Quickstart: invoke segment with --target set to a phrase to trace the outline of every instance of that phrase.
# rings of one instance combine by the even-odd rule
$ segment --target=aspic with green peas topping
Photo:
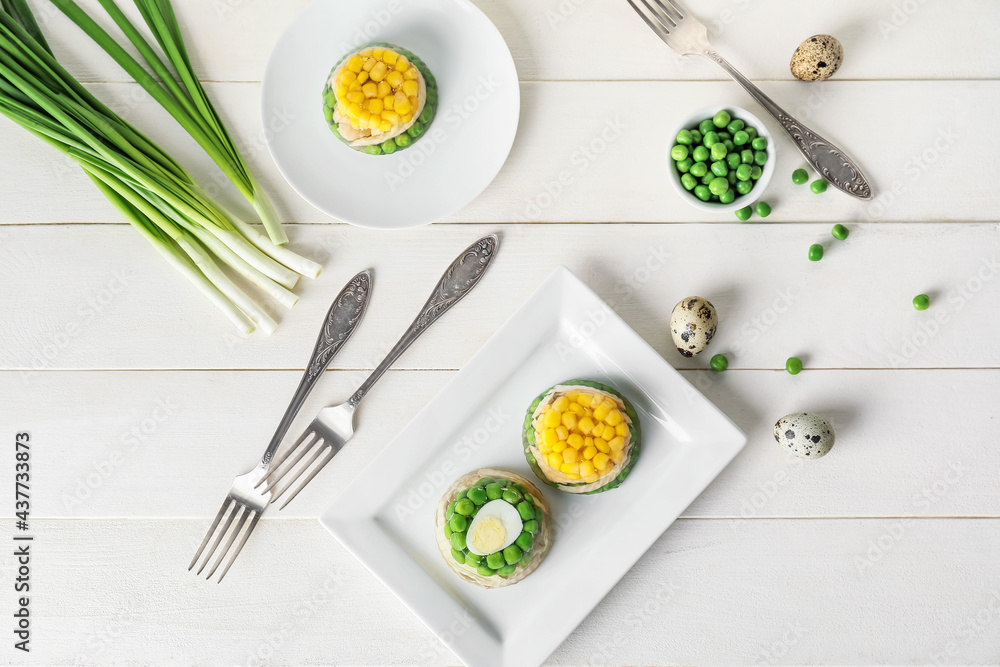
[[[712,118],[704,119],[697,127],[679,130],[670,154],[674,167],[680,174],[680,181],[684,189],[702,201],[728,204],[749,193],[763,174],[763,167],[769,159],[768,143],[766,137],[758,136],[758,130],[739,119],[734,119],[728,111],[722,109]]]
[[[448,566],[462,578],[485,588],[495,588],[515,583],[532,572],[546,556],[551,544],[550,507],[537,487],[526,479],[508,471],[493,469],[481,469],[464,476],[455,482],[439,503],[436,522],[439,548]]]

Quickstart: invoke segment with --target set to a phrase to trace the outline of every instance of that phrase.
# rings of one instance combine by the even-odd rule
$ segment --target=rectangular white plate
[[[543,662],[679,515],[727,465],[747,442],[744,434],[633,331],[604,302],[567,269],[559,267],[445,387],[334,501],[319,521],[470,667],[535,667]],[[538,570],[514,586],[484,591],[458,578],[446,567],[434,539],[434,511],[441,495],[455,478],[480,467],[499,467],[535,479],[522,454],[521,429],[529,403],[546,388],[574,377],[611,383],[630,399],[639,415],[643,436],[642,454],[622,487],[594,496],[575,496],[538,484],[550,502],[557,529],[553,548]]]

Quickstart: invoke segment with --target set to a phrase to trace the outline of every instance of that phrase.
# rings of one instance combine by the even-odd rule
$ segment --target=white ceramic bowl
[[[758,118],[745,109],[731,105],[712,105],[697,110],[682,120],[668,135],[670,139],[665,152],[666,167],[670,181],[680,197],[694,207],[704,211],[716,213],[731,212],[754,203],[763,195],[773,174],[776,158],[774,140],[766,125]],[[713,117],[721,110],[727,110],[734,119],[741,119],[748,125],[755,127],[758,131],[758,135],[767,138],[768,159],[763,168],[761,178],[757,180],[752,190],[745,195],[739,196],[732,203],[724,204],[717,202],[705,202],[697,198],[692,191],[685,190],[681,182],[681,175],[674,166],[674,162],[670,156],[670,150],[675,144],[674,139],[682,129],[696,129],[701,121]]]

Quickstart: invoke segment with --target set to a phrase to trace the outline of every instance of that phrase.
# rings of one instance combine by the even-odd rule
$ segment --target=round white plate
[[[480,194],[499,172],[510,150],[517,128],[520,101],[517,75],[512,56],[498,30],[479,9],[466,0],[317,0],[303,11],[280,38],[265,69],[262,87],[262,119],[266,141],[277,167],[293,189],[316,208],[344,222],[371,228],[406,228],[430,223],[456,212]],[[373,41],[390,42],[413,52],[425,62],[439,83],[439,104],[435,120],[418,142],[391,155],[372,156],[352,150],[333,135],[323,116],[322,90],[333,66],[343,55]]]

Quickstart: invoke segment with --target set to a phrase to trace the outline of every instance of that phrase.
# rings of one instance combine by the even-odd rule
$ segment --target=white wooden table
[[[472,204],[441,224],[400,233],[375,233],[335,223],[305,204],[282,182],[264,149],[257,111],[260,73],[277,36],[309,0],[175,0],[200,72],[286,220],[294,247],[327,267],[271,337],[243,339],[124,223],[79,171],[11,123],[0,122],[0,409],[5,467],[0,476],[4,536],[13,530],[13,434],[32,433],[32,649],[30,657],[12,649],[13,558],[1,558],[3,661],[18,664],[456,664],[456,659],[314,520],[319,512],[446,382],[558,263],[568,265],[749,435],[749,445],[554,654],[550,664],[976,664],[1000,662],[1000,307],[1000,190],[997,186],[1000,8],[990,0],[851,0],[789,3],[776,0],[688,0],[692,10],[712,25],[713,42],[776,100],[848,149],[872,177],[882,197],[869,206],[831,191],[819,197],[789,181],[801,161],[788,140],[779,137],[777,173],[766,197],[775,210],[765,224],[728,224],[690,208],[668,187],[662,162],[666,138],[654,132],[694,108],[719,101],[759,109],[710,63],[673,58],[621,0],[478,0],[511,46],[522,82],[522,120],[511,156],[495,182]],[[347,277],[373,266],[379,282],[362,335],[345,348],[301,415],[346,395],[394,342],[447,262],[476,235],[502,233],[501,257],[475,294],[424,336],[389,373],[361,410],[358,437],[284,513],[267,516],[223,585],[198,580],[184,570],[233,476],[255,460],[293,391],[322,313]],[[209,162],[175,124],[62,16],[36,2],[57,53],[81,79],[206,180],[218,177]],[[711,298],[722,319],[712,351],[728,353],[730,370],[714,375],[703,357],[684,361],[672,349],[666,328],[672,304],[691,293]],[[833,418],[839,441],[828,458],[807,464],[786,457],[770,435],[775,419],[803,409]],[[798,42],[819,31],[835,34],[846,47],[845,65],[830,82],[809,85],[791,79],[786,63]],[[781,370],[788,355],[802,356],[807,370],[795,378]],[[828,246],[822,263],[807,262],[805,249],[816,241]],[[931,309],[917,313],[909,300],[922,291],[932,296]],[[852,229],[846,244],[830,238],[833,221]],[[560,193],[549,192],[564,171],[570,179]]]

